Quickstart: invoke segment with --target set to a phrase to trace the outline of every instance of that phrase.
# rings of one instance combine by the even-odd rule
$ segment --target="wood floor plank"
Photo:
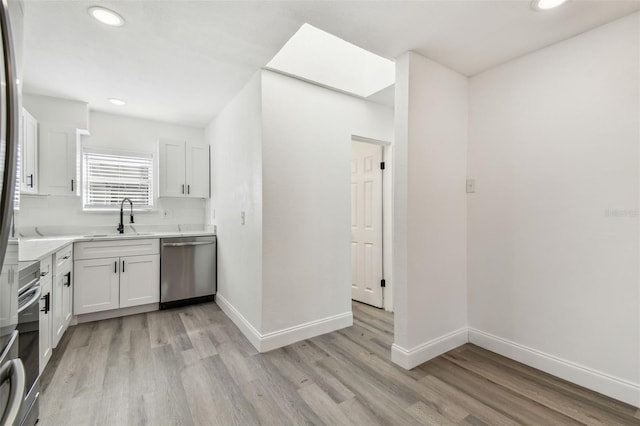
[[[420,401],[410,406],[406,410],[409,414],[413,416],[421,423],[425,425],[455,426],[456,424],[443,416],[436,410]]]
[[[280,425],[284,426],[297,424],[289,418],[284,413],[260,380],[256,380],[246,383],[240,386],[243,395],[253,408],[260,424],[265,425]]]
[[[426,387],[454,406],[469,413],[473,413],[478,419],[491,425],[500,426],[511,426],[517,424],[514,420],[504,415],[500,412],[481,402],[468,393],[463,389],[452,386],[433,376],[429,375],[419,380],[424,383]],[[468,415],[465,419],[469,419]]]
[[[129,334],[130,346],[130,353],[124,358],[128,368],[128,378],[129,388],[132,394],[137,396],[151,393],[157,390],[157,386],[155,370],[158,365],[154,363],[151,345],[151,339],[148,328],[138,330],[134,330]],[[163,366],[164,369],[169,366]]]
[[[356,396],[339,404],[339,406],[345,418],[352,424],[357,425],[376,426],[385,424],[360,402]]]
[[[262,356],[254,358],[260,366],[259,373],[259,379],[268,395],[275,401],[279,408],[284,414],[286,418],[290,419],[294,424],[308,424],[310,425],[323,424],[319,417],[314,413],[299,395],[296,388],[279,374],[277,369],[272,365],[266,357]]]
[[[193,420],[196,425],[210,424],[215,425],[255,425],[259,423],[255,411],[245,398],[240,389],[235,383],[220,357],[216,355],[206,359],[201,363],[190,366],[183,371],[181,384],[185,391]]]
[[[543,389],[536,390],[550,389],[565,396],[574,403],[587,405],[603,412],[622,416],[626,418],[633,415],[635,408],[631,406],[603,395],[597,394],[589,390],[533,368],[470,344],[466,344],[459,348],[462,354],[473,354],[477,357],[479,362],[486,363],[508,371],[514,375],[519,375],[527,378]]]
[[[258,353],[240,331],[213,302],[191,306],[78,325],[70,328],[61,340],[41,378],[41,424],[78,426],[93,425],[295,425],[411,425],[415,424],[483,426],[544,425],[640,425],[640,410],[469,344],[461,346],[410,371],[405,370],[390,362],[390,350],[393,337],[393,314],[358,303],[353,304],[354,326],[262,354]]]
[[[339,403],[347,399],[354,397],[354,394],[347,388],[335,377],[327,374],[316,367],[315,362],[301,357],[297,351],[290,347],[284,347],[276,351],[272,351],[265,355],[268,357],[272,364],[278,368],[282,375],[287,378],[296,388],[300,388],[310,385],[314,383],[330,396],[334,402]]]
[[[220,357],[225,366],[229,372],[232,378],[237,385],[242,385],[249,382],[255,381],[258,377],[255,373],[251,359],[251,357],[245,357],[239,348],[231,343],[227,342],[222,344],[217,347]]]
[[[415,414],[422,412],[435,412],[439,416],[432,416],[432,418],[442,417],[446,422],[453,423],[460,421],[470,414],[467,410],[462,409],[459,405],[453,404],[447,399],[435,392],[427,385],[406,374],[405,370],[373,355],[359,349],[355,343],[347,339],[342,339],[341,336],[336,336],[336,340],[337,344],[351,351],[354,355],[362,364],[367,365],[375,371],[382,377],[385,383],[395,383],[406,388],[409,392],[413,392],[412,398],[416,399],[420,403],[412,404],[416,407],[408,412]]]
[[[415,418],[409,415],[405,410],[410,404],[393,394],[388,393],[386,389],[378,384],[371,384],[364,376],[345,364],[332,357],[319,362],[318,365],[326,369],[329,373],[341,378],[345,384],[355,395],[362,404],[377,418],[380,423],[387,424],[399,424],[414,425],[421,424]]]
[[[579,422],[596,426],[604,426],[614,424],[625,425],[624,418],[618,413],[598,409],[575,398],[571,398],[556,388],[541,385],[530,376],[507,370],[503,365],[499,367],[467,351],[462,351],[455,354],[446,354],[444,358],[497,384],[562,414],[570,417]]]
[[[351,424],[348,418],[344,417],[342,412],[339,407],[332,398],[319,387],[316,382],[298,389],[298,392],[307,404],[320,418],[326,425],[346,425]]]
[[[156,421],[161,422],[167,422],[173,424],[179,424],[182,418],[185,425],[190,425],[194,424],[189,408],[187,398],[181,377],[181,372],[184,367],[182,359],[175,354],[173,346],[169,344],[152,348],[153,371],[152,378],[154,381],[154,389],[148,393],[149,399],[145,397],[145,401],[150,401],[149,407],[146,411],[146,416],[152,423]]]
[[[531,400],[500,386],[489,380],[471,371],[463,369],[450,361],[443,358],[437,358],[429,361],[429,368],[436,377],[457,387],[468,389],[476,399],[510,417],[520,424],[533,425],[559,424],[566,425],[579,425],[580,423],[565,415],[550,410],[546,410],[539,404]]]

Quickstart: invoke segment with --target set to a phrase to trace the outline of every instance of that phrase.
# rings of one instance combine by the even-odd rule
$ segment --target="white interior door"
[[[352,299],[378,307],[382,307],[382,288],[381,283],[382,277],[382,172],[381,168],[382,156],[382,147],[374,144],[352,141],[351,186],[352,260]]]

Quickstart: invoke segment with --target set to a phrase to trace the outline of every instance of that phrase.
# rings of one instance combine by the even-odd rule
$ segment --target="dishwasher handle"
[[[206,242],[192,242],[172,243],[162,243],[163,248],[164,247],[174,247],[193,246],[206,245],[210,245],[216,243],[213,241],[208,241]]]

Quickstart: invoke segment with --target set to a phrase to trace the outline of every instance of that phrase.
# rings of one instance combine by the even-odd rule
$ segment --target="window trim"
[[[112,206],[107,206],[87,207],[85,203],[88,186],[88,178],[86,175],[86,167],[85,154],[89,153],[118,156],[145,157],[151,158],[152,171],[151,182],[151,195],[150,200],[153,205],[142,207],[134,205],[133,211],[139,213],[149,213],[156,212],[158,208],[158,198],[156,194],[157,188],[157,156],[155,151],[146,151],[122,149],[114,149],[101,147],[87,146],[83,144],[80,155],[80,170],[82,186],[81,192],[82,204],[82,210],[85,214],[93,212],[100,213],[119,211],[120,207],[116,205]]]

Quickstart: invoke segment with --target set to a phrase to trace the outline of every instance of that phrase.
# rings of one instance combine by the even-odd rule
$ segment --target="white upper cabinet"
[[[174,141],[161,139],[159,143],[159,181],[160,185],[159,192],[159,196],[164,197],[181,197],[186,194],[185,169],[186,164],[185,159],[185,147],[186,143],[182,141]]]
[[[210,178],[209,157],[209,146],[198,145],[187,143],[185,148],[186,156],[186,174],[187,196],[198,198],[207,198],[210,196],[209,185]]]
[[[159,197],[176,197],[209,198],[209,146],[194,144],[189,142],[160,139],[159,144]]]
[[[26,193],[37,194],[39,177],[38,170],[38,122],[27,110],[23,108],[21,117],[20,140],[20,188],[21,192]]]
[[[75,196],[80,195],[79,186],[79,167],[78,156],[80,152],[78,146],[80,137],[78,129],[54,124],[40,123],[39,145],[40,165],[39,189],[41,194]]]

